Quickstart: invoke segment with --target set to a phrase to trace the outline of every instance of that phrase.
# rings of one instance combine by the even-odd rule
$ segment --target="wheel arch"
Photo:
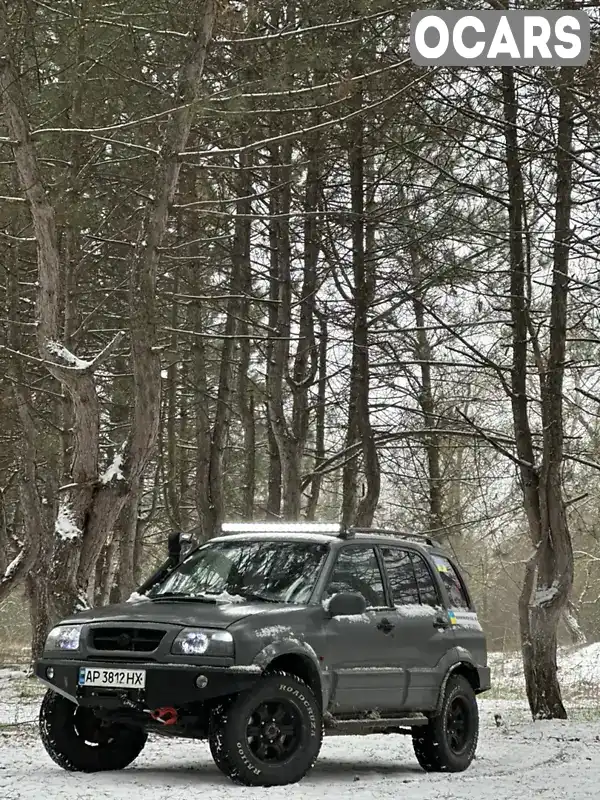
[[[464,659],[450,666],[446,672],[439,693],[436,711],[440,712],[444,697],[447,684],[451,677],[458,676],[463,676],[469,682],[476,695],[480,690],[480,685],[479,672],[473,663],[469,659]]]
[[[480,683],[479,672],[472,662],[468,661],[461,661],[450,670],[450,674],[455,675],[462,675],[467,679],[476,693],[478,693],[481,687]]]
[[[325,703],[326,685],[323,679],[323,674],[315,653],[312,648],[299,642],[283,641],[268,647],[260,653],[255,662],[261,666],[264,674],[281,671],[295,676],[306,683],[313,692],[322,707],[326,707]]]

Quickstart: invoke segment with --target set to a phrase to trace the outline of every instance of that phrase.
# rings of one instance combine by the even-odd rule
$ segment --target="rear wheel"
[[[266,675],[251,692],[238,695],[230,704],[221,706],[214,711],[211,720],[209,739],[214,760],[219,769],[236,782],[256,786],[272,786],[297,782],[311,769],[319,753],[322,739],[322,721],[320,707],[311,689],[295,676],[284,674]]]
[[[479,726],[478,708],[474,691],[468,680],[459,674],[448,679],[440,713],[429,721],[429,725],[425,727],[414,727],[413,732],[413,744],[415,753],[421,767],[427,771],[461,772],[468,768],[474,758],[478,740]]]
[[[147,734],[141,729],[105,721],[98,718],[91,709],[78,706],[50,689],[44,697],[41,708],[39,721],[41,740],[50,757],[65,770],[88,772],[119,770],[129,765],[141,752],[147,740]]]

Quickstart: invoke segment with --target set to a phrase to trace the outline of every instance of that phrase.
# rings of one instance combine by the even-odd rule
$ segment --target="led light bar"
[[[294,523],[276,522],[272,523],[268,522],[232,522],[228,523],[223,523],[221,527],[223,533],[247,533],[251,532],[268,533],[319,533],[340,535],[343,531],[343,526],[338,523],[312,522],[300,522]]]

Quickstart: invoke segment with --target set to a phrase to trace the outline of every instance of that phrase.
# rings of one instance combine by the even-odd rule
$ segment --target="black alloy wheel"
[[[295,707],[285,699],[272,702],[263,702],[250,717],[246,731],[248,742],[250,749],[257,759],[265,763],[282,763],[291,757],[302,741],[301,732],[302,721]]]
[[[253,689],[227,699],[212,711],[209,729],[209,743],[215,763],[222,772],[235,782],[251,786],[268,786],[283,785],[297,782],[312,768],[320,750],[323,732],[321,705],[311,688],[298,677],[284,672],[273,672],[264,674]]]
[[[476,697],[473,687],[465,675],[453,673],[447,680],[438,713],[431,717],[427,726],[413,728],[412,735],[415,754],[422,768],[429,772],[459,772],[467,769],[474,759],[478,741],[479,727],[479,718]]]
[[[450,748],[455,755],[460,755],[465,749],[470,740],[470,716],[469,709],[466,698],[460,696],[456,696],[448,708],[446,719],[446,728],[448,743]]]

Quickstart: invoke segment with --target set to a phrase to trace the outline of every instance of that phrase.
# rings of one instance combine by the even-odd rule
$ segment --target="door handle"
[[[387,634],[393,630],[395,626],[388,618],[383,618],[377,625],[377,629],[382,631]]]
[[[446,616],[439,614],[433,620],[433,624],[435,628],[440,629],[445,629],[449,628],[450,624],[449,620]]]

